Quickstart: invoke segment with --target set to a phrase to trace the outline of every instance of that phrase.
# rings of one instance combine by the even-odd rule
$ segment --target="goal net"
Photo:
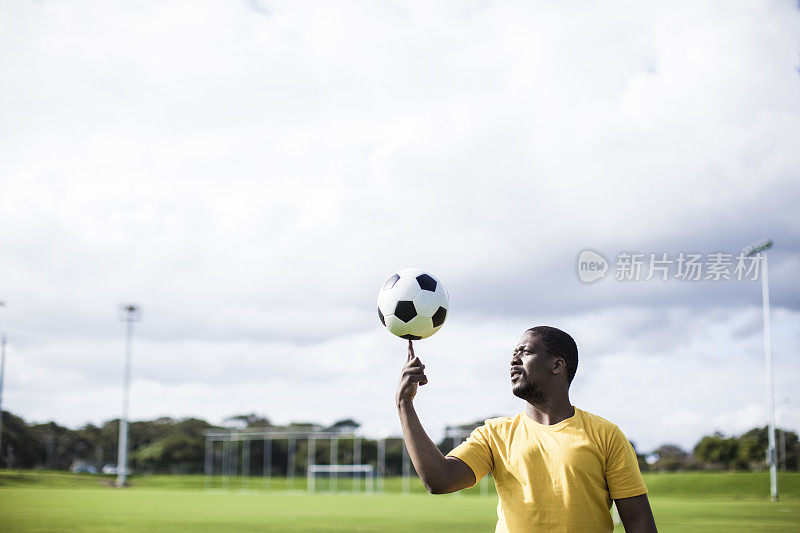
[[[367,464],[345,465],[326,465],[310,464],[307,470],[307,487],[309,492],[315,492],[318,488],[318,477],[328,479],[326,484],[331,491],[338,491],[338,478],[351,479],[353,491],[355,492],[359,491],[362,484],[360,480],[364,480],[363,486],[365,491],[369,493],[373,493],[373,466]]]

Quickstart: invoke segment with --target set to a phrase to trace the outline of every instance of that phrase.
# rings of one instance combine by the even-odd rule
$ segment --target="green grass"
[[[644,474],[644,478],[650,494],[657,497],[692,498],[722,498],[732,500],[752,499],[759,500],[768,499],[770,487],[768,472],[750,473],[738,472],[734,473],[720,472],[688,472],[680,473]],[[800,500],[800,473],[790,472],[780,472],[778,479],[779,492],[783,499],[794,500]]]
[[[775,503],[764,500],[755,500],[735,501],[714,498],[702,499],[667,497],[652,497],[651,503],[659,532],[687,532],[691,533],[724,532],[789,532],[800,531],[800,503],[797,499]],[[615,531],[624,531],[619,525]]]
[[[249,479],[234,475],[226,481],[217,475],[207,487],[204,475],[135,475],[128,478],[131,489],[144,489],[203,490],[207,488],[216,491],[281,491],[292,490],[305,492],[307,488],[305,476],[297,476],[291,481],[284,477],[274,477],[266,481],[262,478],[254,476]],[[111,486],[117,477],[112,475],[71,474],[63,471],[32,471],[17,470],[13,471],[0,471],[0,489],[13,487],[26,488],[70,488]],[[402,477],[393,477],[385,480],[383,488],[385,493],[402,493]],[[353,480],[342,477],[337,480],[337,491],[342,493],[353,492]],[[413,477],[409,483],[409,491],[413,494],[427,494],[421,483]],[[316,481],[318,492],[327,492],[331,490],[331,480],[320,477]],[[484,483],[486,492],[492,495],[496,494],[493,482],[489,476]],[[481,495],[481,484],[462,492],[467,495]],[[359,490],[363,493],[364,481],[359,480]]]
[[[385,494],[320,493],[310,496],[301,491],[258,491],[261,480],[251,479],[250,490],[242,491],[232,479],[230,490],[205,491],[203,476],[132,476],[131,487],[119,490],[111,487],[113,476],[76,475],[59,472],[0,471],[0,532],[82,531],[88,532],[169,531],[368,531],[372,532],[431,531],[485,532],[494,530],[496,495],[481,496],[478,488],[467,494],[428,496],[417,479],[411,482],[412,494],[400,495],[401,481],[398,477],[387,480]],[[660,532],[757,531],[800,531],[800,473],[781,474],[779,481],[782,497],[779,503],[768,502],[768,475],[761,473],[688,473],[646,475],[651,502]],[[272,479],[272,488],[284,489],[289,481],[285,479]],[[296,488],[304,487],[304,478],[294,479]],[[340,489],[348,489],[347,481],[343,479],[338,481]]]

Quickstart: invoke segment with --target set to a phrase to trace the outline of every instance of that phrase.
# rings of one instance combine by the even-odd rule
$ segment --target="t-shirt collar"
[[[575,406],[573,406],[574,412],[572,416],[553,425],[541,424],[531,418],[523,411],[521,415],[525,421],[525,423],[537,429],[551,431],[557,431],[568,426],[577,425],[579,421],[579,414],[580,410]]]

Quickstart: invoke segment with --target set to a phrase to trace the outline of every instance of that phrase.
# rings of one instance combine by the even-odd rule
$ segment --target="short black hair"
[[[545,346],[549,356],[554,356],[561,357],[566,361],[568,385],[571,383],[577,371],[578,361],[578,351],[577,346],[574,340],[570,335],[563,331],[554,327],[548,326],[537,326],[526,330],[537,336]]]

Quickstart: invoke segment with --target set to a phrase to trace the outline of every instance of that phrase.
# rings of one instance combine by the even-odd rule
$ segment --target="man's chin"
[[[524,383],[517,383],[512,385],[512,393],[516,396],[522,399],[527,399],[530,395],[532,391],[530,386]]]
[[[512,393],[519,398],[533,404],[540,404],[545,402],[545,396],[539,391],[537,387],[530,383],[524,382],[522,383],[516,383],[512,385]]]

